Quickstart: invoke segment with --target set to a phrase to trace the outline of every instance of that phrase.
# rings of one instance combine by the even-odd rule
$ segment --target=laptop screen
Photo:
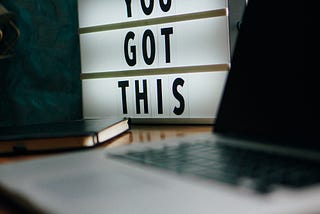
[[[223,97],[221,101],[214,130],[217,133],[238,135],[250,137],[262,137],[267,140],[279,140],[287,142],[298,143],[304,141],[308,129],[306,125],[309,117],[307,114],[310,104],[304,92],[305,78],[308,73],[305,69],[304,43],[305,25],[304,7],[302,2],[294,1],[273,2],[266,0],[249,0],[244,14],[231,63],[231,67],[224,91]]]

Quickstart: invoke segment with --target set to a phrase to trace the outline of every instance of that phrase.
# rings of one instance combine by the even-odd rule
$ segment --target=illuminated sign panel
[[[221,96],[230,60],[228,21],[226,1],[199,0],[187,2],[183,0],[112,0],[78,0],[79,10],[79,24],[83,88],[83,103],[84,117],[100,117],[114,115],[129,116],[135,118],[161,118],[190,119],[191,124],[194,119],[214,119]]]
[[[191,1],[181,0],[120,0],[78,0],[79,24],[80,29],[88,27],[115,24],[126,22],[156,18],[169,17],[174,15],[189,14],[207,11],[218,10],[223,8],[227,8],[227,0],[195,0]]]

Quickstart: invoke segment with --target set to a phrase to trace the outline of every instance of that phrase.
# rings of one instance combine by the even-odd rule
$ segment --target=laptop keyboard
[[[246,149],[209,142],[199,142],[194,144],[184,143],[177,146],[169,146],[158,149],[151,149],[143,151],[134,151],[119,155],[112,155],[113,157],[136,162],[140,164],[152,166],[176,172],[182,174],[197,176],[207,179],[224,182],[229,184],[245,186],[254,190],[260,193],[266,193],[270,192],[278,186],[283,186],[291,188],[297,188],[302,187],[320,182],[320,164],[314,162],[281,155]]]

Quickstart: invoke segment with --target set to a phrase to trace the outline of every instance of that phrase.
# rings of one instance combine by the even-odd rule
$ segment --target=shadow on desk
[[[206,125],[197,125],[199,126],[191,125],[173,125],[169,126],[165,125],[150,126],[142,125],[133,125],[130,131],[126,133],[126,134],[110,143],[106,146],[99,146],[102,147],[112,147],[130,144],[135,143],[152,143],[157,141],[164,140],[177,137],[181,137],[193,134],[208,132],[212,132],[212,126]]]

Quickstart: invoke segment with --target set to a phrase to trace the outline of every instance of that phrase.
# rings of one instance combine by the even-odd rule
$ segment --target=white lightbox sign
[[[171,0],[78,0],[79,12],[79,23],[83,92],[83,112],[85,118],[112,116],[116,115],[130,117],[144,121],[153,121],[176,123],[213,123],[222,93],[230,61],[227,0],[199,0],[195,1]]]
[[[182,0],[133,0],[78,0],[79,24],[80,29],[83,29],[87,27],[108,25],[113,24],[154,18],[168,16],[196,13],[203,11],[218,10],[223,8],[227,8],[227,0],[196,0],[192,1]]]

